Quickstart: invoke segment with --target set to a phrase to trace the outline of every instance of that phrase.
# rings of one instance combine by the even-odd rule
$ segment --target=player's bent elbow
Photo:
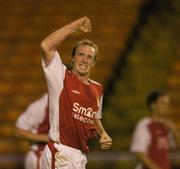
[[[14,136],[18,138],[22,137],[21,136],[21,130],[20,129],[16,127],[14,131]]]
[[[43,40],[40,45],[41,51],[44,53],[48,53],[48,46]]]

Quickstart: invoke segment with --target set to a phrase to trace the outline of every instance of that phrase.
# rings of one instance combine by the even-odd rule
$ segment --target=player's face
[[[154,107],[156,112],[157,112],[159,116],[166,116],[168,112],[169,108],[170,101],[168,96],[166,95],[162,95],[164,96],[160,96],[156,102]]]
[[[80,75],[82,76],[85,75],[89,74],[92,67],[94,66],[95,62],[95,57],[96,53],[94,48],[90,46],[86,45],[80,45],[76,50],[75,54],[72,60],[73,62],[73,71],[74,71]]]

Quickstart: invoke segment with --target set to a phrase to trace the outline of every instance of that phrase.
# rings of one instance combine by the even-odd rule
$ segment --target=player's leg
[[[40,169],[51,169],[51,165],[52,157],[51,151],[50,151],[48,146],[46,144],[46,148],[45,146],[43,153],[42,151],[42,155],[40,159]]]
[[[75,155],[72,154],[71,158],[73,159],[71,159],[72,163],[72,168],[75,169],[86,169],[87,159],[85,155],[81,153],[78,153]]]
[[[29,151],[26,156],[25,161],[25,169],[37,169],[37,158],[34,152],[30,151]]]
[[[85,169],[86,167],[87,160],[85,154],[84,154],[79,150],[72,148],[71,147],[60,144],[55,144],[55,146],[58,151],[58,153],[57,153],[55,158],[56,160],[56,167],[59,169]]]

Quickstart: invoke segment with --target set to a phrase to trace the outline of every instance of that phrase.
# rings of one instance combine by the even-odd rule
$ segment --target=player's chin
[[[103,150],[107,150],[110,149],[111,146],[101,146],[102,151]]]
[[[81,76],[87,75],[89,72],[89,70],[80,70],[79,73]]]

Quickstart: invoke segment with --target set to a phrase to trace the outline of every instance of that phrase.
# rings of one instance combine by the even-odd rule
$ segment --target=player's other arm
[[[96,127],[98,134],[99,132],[100,138],[101,149],[109,149],[110,148],[112,144],[112,140],[110,136],[108,135],[103,127],[100,119],[94,119],[94,123]]]
[[[180,134],[177,129],[176,125],[171,121],[169,120],[165,120],[164,122],[167,127],[172,133],[174,136],[177,147],[180,148]]]
[[[42,56],[44,60],[47,65],[49,64],[53,57],[55,52],[60,44],[68,37],[73,33],[78,30],[79,30],[86,33],[91,31],[91,24],[90,20],[86,17],[83,17],[79,19],[74,21],[67,25],[59,29],[52,33],[48,36],[41,42],[41,46]]]
[[[21,139],[22,139],[33,142],[48,142],[48,135],[46,134],[35,134],[29,131],[16,127],[15,132],[15,136]]]
[[[161,169],[147,156],[149,155],[144,154],[146,153],[140,152],[135,152],[136,155],[144,165],[148,167],[148,169]]]
[[[174,136],[176,144],[177,147],[180,148],[180,134],[177,129],[175,125],[174,124],[170,130],[172,131],[172,132]]]

